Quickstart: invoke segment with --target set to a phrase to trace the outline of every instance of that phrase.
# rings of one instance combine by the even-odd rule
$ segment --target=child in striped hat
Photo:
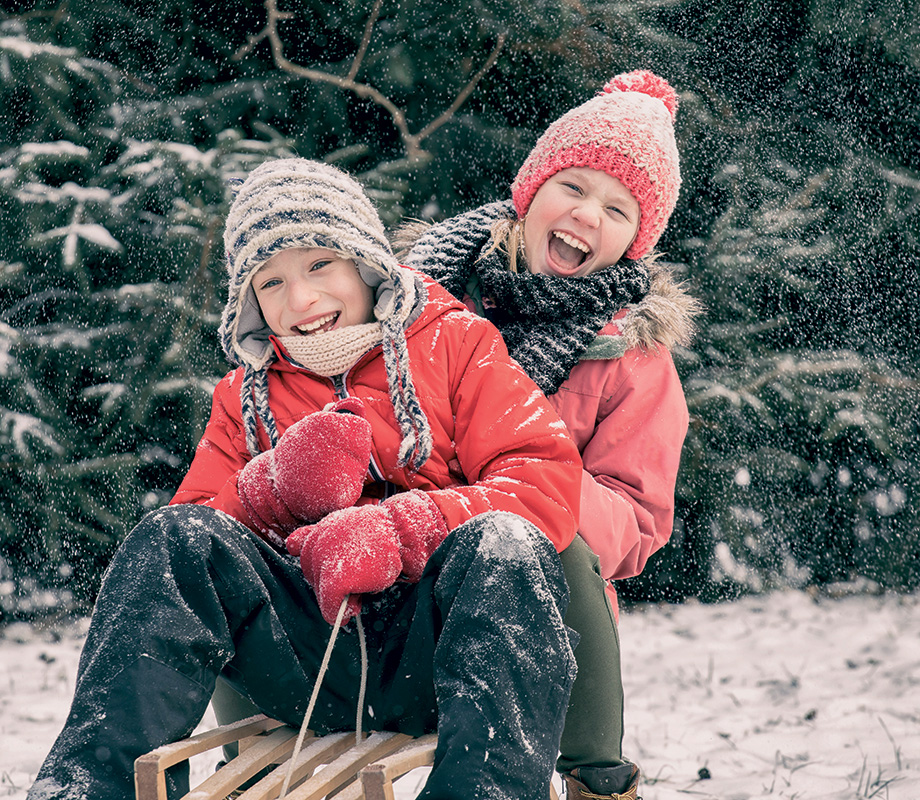
[[[190,734],[207,707],[218,678],[267,715],[300,726],[320,667],[331,623],[343,621],[309,725],[320,732],[352,728],[364,678],[367,702],[359,711],[364,729],[438,734],[438,748],[426,790],[431,797],[547,798],[575,667],[564,620],[567,592],[558,555],[574,538],[581,474],[577,448],[541,392],[509,357],[498,332],[432,281],[396,263],[375,208],[355,181],[331,166],[301,159],[283,159],[262,164],[242,183],[228,215],[224,240],[231,285],[221,325],[222,342],[235,368],[216,387],[209,421],[191,466],[170,506],[143,519],[113,558],[93,616],[70,717],[40,773],[30,798],[123,798],[132,794],[132,761],[152,748]],[[360,613],[362,627],[347,624]]]
[[[689,339],[696,304],[655,260],[653,251],[675,206],[680,186],[679,161],[674,132],[678,95],[667,82],[647,70],[615,75],[598,95],[553,121],[537,142],[513,181],[510,201],[493,203],[429,227],[408,226],[397,236],[407,264],[423,270],[499,328],[511,354],[544,391],[577,442],[583,461],[579,535],[561,555],[571,596],[566,622],[582,637],[576,651],[578,671],[568,710],[558,766],[571,797],[636,799],[639,770],[622,757],[623,703],[614,580],[639,575],[651,555],[669,539],[673,521],[675,480],[688,423],[688,408],[668,349]]]

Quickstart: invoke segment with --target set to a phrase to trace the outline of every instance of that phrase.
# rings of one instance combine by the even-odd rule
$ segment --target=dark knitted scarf
[[[483,296],[493,300],[498,309],[487,316],[499,329],[511,355],[547,396],[556,391],[605,325],[625,306],[639,301],[649,291],[649,274],[642,262],[625,260],[585,277],[566,278],[507,271],[507,254],[496,251],[482,258],[490,243],[492,226],[500,219],[515,217],[512,202],[499,202],[486,205],[432,226],[420,236],[405,259],[405,263],[430,275],[456,297],[462,299],[477,282]]]

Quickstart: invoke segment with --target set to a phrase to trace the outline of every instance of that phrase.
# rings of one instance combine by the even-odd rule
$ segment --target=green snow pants
[[[563,773],[580,766],[613,767],[622,764],[623,712],[624,700],[621,673],[619,637],[613,610],[605,590],[606,583],[601,576],[598,557],[577,535],[572,544],[561,553],[561,560],[570,595],[565,624],[578,633],[580,638],[575,650],[577,673],[570,697],[561,743],[561,755],[557,762],[557,770]]]

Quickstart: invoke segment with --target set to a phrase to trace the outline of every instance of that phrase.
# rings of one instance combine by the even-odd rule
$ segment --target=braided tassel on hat
[[[274,448],[279,435],[270,407],[267,368],[276,358],[252,285],[253,276],[268,259],[285,249],[299,247],[328,249],[354,261],[362,280],[375,291],[374,316],[381,326],[383,353],[389,391],[403,438],[397,463],[417,470],[429,457],[432,445],[431,429],[419,402],[411,375],[404,327],[415,309],[426,301],[422,281],[396,261],[376,209],[356,181],[331,165],[294,158],[269,161],[256,168],[238,189],[227,219],[224,240],[230,278],[228,300],[223,312],[220,330],[222,344],[230,362],[244,369],[241,391],[242,412],[248,450],[254,456],[260,452],[258,429],[260,422]]]

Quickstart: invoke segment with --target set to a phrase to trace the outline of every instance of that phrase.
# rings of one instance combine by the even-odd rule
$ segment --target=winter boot
[[[562,775],[566,788],[566,800],[580,800],[585,797],[594,800],[642,800],[638,795],[639,768],[635,765],[627,762],[616,767],[580,767]]]

